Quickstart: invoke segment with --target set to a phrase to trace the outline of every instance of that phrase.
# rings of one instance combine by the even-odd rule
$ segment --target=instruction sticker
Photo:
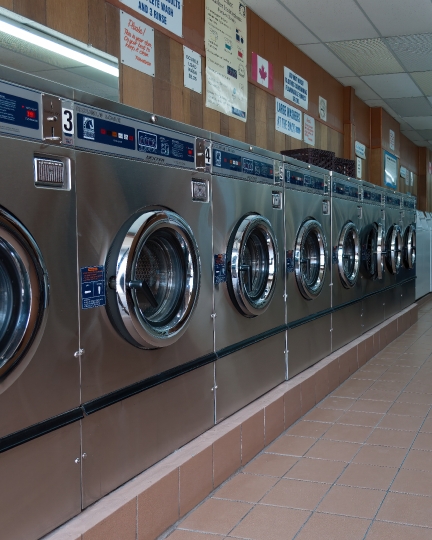
[[[215,254],[214,257],[214,281],[215,285],[227,282],[226,254]]]
[[[105,271],[104,266],[94,266],[92,267],[87,267],[81,268],[81,287],[82,309],[90,309],[106,305],[105,276]]]

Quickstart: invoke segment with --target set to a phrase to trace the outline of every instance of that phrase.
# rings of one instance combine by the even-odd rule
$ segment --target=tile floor
[[[229,538],[260,540],[362,540],[432,540],[432,299],[419,307],[419,321],[371,360],[342,385],[221,486],[162,537],[171,540],[223,540]]]

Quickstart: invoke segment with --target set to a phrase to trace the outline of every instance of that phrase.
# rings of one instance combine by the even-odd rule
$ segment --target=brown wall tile
[[[246,464],[264,448],[264,410],[258,412],[242,423],[242,465]]]
[[[300,386],[301,388],[302,415],[306,414],[308,411],[314,407],[316,403],[315,390],[315,380],[316,374],[313,374],[303,381],[302,381]]]
[[[279,436],[284,430],[284,400],[283,395],[271,404],[265,407],[265,445],[267,445]]]
[[[111,514],[105,519],[89,530],[82,535],[82,540],[119,540],[120,538],[123,540],[136,540],[136,499],[133,499],[122,507]]]
[[[169,527],[179,519],[179,470],[177,469],[162,478],[138,496],[138,540],[152,540],[160,535]]]
[[[339,357],[340,381],[341,379],[341,383],[358,370],[357,350],[357,346],[351,346],[348,350],[342,353]]]
[[[233,474],[241,465],[241,426],[239,426],[234,429],[216,441],[213,445],[213,483],[215,489],[218,486]]]
[[[213,463],[212,446],[197,454],[180,467],[180,472],[179,487],[180,493],[179,497],[180,505],[180,517],[184,516],[189,511],[206,497],[213,490]]]
[[[328,366],[323,366],[317,373],[315,380],[315,395],[316,403],[319,403],[323,399],[329,394],[329,383]]]
[[[301,405],[301,392],[300,383],[285,393],[284,397],[285,415],[285,429],[289,428],[293,424],[300,418],[302,414]]]
[[[340,384],[339,363],[339,358],[337,357],[329,363],[327,367],[328,371],[329,385],[329,393],[334,391]]]

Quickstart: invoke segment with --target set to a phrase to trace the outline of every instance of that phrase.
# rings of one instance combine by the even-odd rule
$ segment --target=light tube
[[[109,65],[90,56],[84,54],[38,35],[34,34],[23,29],[0,20],[0,31],[45,49],[81,63],[99,70],[119,78],[119,69]]]

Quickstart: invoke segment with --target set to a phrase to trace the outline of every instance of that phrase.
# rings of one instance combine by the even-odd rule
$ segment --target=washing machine
[[[194,136],[166,129],[157,123],[144,123],[132,117],[135,110],[117,105],[115,113],[75,103],[78,246],[82,367],[82,407],[86,414],[83,424],[83,507],[87,506],[214,425],[214,376],[212,242],[211,178],[209,174],[197,172],[199,140]]]
[[[272,154],[262,150],[260,154],[251,152],[246,145],[231,146],[233,141],[213,136],[212,147],[212,165],[213,243],[215,271],[214,296],[215,351],[218,359],[216,365],[216,422],[220,421],[286,379],[285,339],[286,335],[283,268],[284,245],[283,188],[274,181],[279,182],[279,164],[275,176],[275,161]]]
[[[2,538],[35,540],[78,513],[81,507],[80,484],[80,421],[83,415],[80,407],[80,361],[76,354],[79,348],[77,292],[77,264],[75,170],[73,152],[53,144],[51,129],[47,130],[52,103],[62,106],[57,98],[7,82],[0,82],[0,155],[1,165],[0,188],[0,345],[0,480],[0,527]]]
[[[431,292],[431,236],[430,221],[426,212],[416,210],[416,269],[415,292],[415,298],[416,300]]]
[[[363,293],[362,310],[362,329],[363,333],[384,321],[385,287],[384,282],[385,271],[384,267],[385,245],[385,189],[363,181],[363,225],[360,232],[361,252],[361,259],[360,270]]]
[[[331,214],[332,284],[332,351],[337,349],[360,336],[362,331],[362,299],[363,293],[360,275],[360,260],[361,256],[360,233],[363,223],[362,192],[362,182],[332,172],[331,181]]]
[[[331,353],[331,270],[330,263],[331,221],[330,178],[328,172],[285,157],[285,196],[286,278],[288,341],[288,373],[289,379]]]
[[[406,195],[402,195],[401,227],[403,244],[402,249],[402,263],[397,278],[400,289],[401,305],[401,310],[405,309],[415,301],[416,263],[416,197]]]

